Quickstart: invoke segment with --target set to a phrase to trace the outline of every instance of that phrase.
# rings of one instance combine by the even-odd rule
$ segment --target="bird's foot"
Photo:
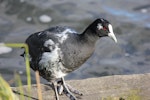
[[[66,84],[66,88],[68,88],[70,92],[71,92],[78,95],[82,96],[83,94],[79,91],[73,88],[68,84]],[[57,86],[58,92],[59,96],[60,95],[64,94],[62,93],[65,92],[64,86],[62,84]]]
[[[66,84],[67,87],[70,91],[71,92],[80,96],[84,95],[79,91],[75,89],[68,84]]]
[[[73,88],[69,85],[65,83],[64,79],[63,79],[58,83],[59,85],[57,89],[58,89],[58,94],[60,95],[64,93],[65,95],[66,93],[66,97],[67,95],[70,99],[71,100],[77,100],[77,98],[72,94],[76,94],[79,96],[77,97],[84,95],[82,93],[77,90]]]

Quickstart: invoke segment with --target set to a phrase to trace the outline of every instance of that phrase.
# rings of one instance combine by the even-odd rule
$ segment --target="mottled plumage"
[[[97,40],[101,37],[108,36],[112,38],[116,43],[117,41],[113,31],[111,24],[106,20],[101,18],[96,20],[86,28],[84,32],[80,34],[78,33],[74,30],[70,28],[66,27],[61,27],[59,26],[53,27],[43,31],[35,33],[29,36],[26,41],[29,47],[30,61],[31,68],[36,71],[37,70],[38,70],[41,76],[50,82],[53,82],[58,79],[61,78],[63,87],[66,88],[67,93],[71,94],[70,98],[70,99],[74,100],[77,98],[70,93],[73,91],[68,90],[67,87],[63,81],[63,77],[69,73],[73,71],[79,67],[91,56],[94,51],[95,44]],[[58,100],[57,90],[55,87],[55,92]]]

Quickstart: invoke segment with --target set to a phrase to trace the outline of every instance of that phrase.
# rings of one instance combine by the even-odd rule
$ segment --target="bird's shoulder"
[[[54,41],[55,43],[55,41],[61,44],[62,43],[64,43],[67,39],[74,38],[76,34],[78,34],[75,30],[69,27],[63,26],[55,26],[57,27],[52,27],[46,30],[45,30],[47,34],[48,38],[52,38]]]
[[[69,33],[73,34],[76,34],[77,32],[73,29],[69,27],[65,26],[54,26],[56,27],[51,27],[45,30],[46,31],[47,31],[54,34],[71,34]]]
[[[65,39],[70,35],[78,34],[75,30],[69,27],[63,26],[54,26],[56,27],[51,27],[43,31],[37,32],[32,34],[26,39],[26,43],[31,42],[36,41],[36,43],[44,41],[51,39],[55,41],[57,39],[62,40],[60,39],[64,40]]]

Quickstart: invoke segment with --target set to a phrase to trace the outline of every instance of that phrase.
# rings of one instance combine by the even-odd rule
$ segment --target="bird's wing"
[[[55,38],[51,35],[52,33],[45,31],[41,31],[43,32],[38,32],[31,35],[27,38],[26,42],[29,47],[29,52],[32,57],[35,58],[37,57],[44,52],[50,52],[51,50],[49,49],[53,47],[50,47],[54,45],[54,43],[50,44],[48,44],[48,40],[50,43],[50,40],[53,41],[57,39],[53,39]]]

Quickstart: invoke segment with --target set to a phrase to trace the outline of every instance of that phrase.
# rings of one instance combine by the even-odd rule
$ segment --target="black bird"
[[[79,34],[74,30],[70,28],[66,27],[56,26],[57,27],[52,27],[43,31],[35,33],[31,35],[27,38],[26,43],[29,47],[30,63],[31,68],[35,71],[39,71],[40,75],[41,76],[49,82],[51,82],[54,87],[54,90],[56,95],[56,99],[59,100],[58,94],[60,94],[63,92],[72,100],[76,100],[76,98],[73,94],[73,93],[82,95],[81,93],[77,91],[72,89],[69,85],[66,84],[63,77],[69,73],[75,70],[81,66],[92,54],[94,51],[96,41],[100,38],[103,37],[107,36],[111,38],[116,42],[117,42],[117,40],[113,32],[113,29],[111,24],[106,20],[102,18],[98,18],[100,19],[97,19],[88,26],[83,33]]]

